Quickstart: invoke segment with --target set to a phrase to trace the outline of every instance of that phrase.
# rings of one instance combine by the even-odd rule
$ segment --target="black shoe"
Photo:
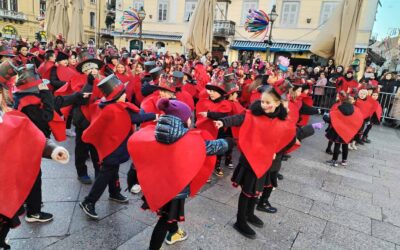
[[[278,181],[279,180],[283,180],[284,178],[282,174],[278,173],[277,176]]]
[[[262,220],[255,215],[253,214],[254,215],[250,215],[247,217],[247,221],[251,224],[259,228],[263,228],[264,226],[264,224]]]
[[[355,142],[359,145],[364,145],[364,142],[361,140],[359,140]]]
[[[330,161],[326,161],[327,164],[333,167],[338,167],[338,162],[334,160],[328,160]]]
[[[370,141],[367,137],[363,137],[362,140],[362,142],[370,144],[368,143],[371,143],[371,139]]]
[[[92,180],[91,179],[88,175],[83,175],[85,176],[78,176],[78,180],[83,184],[88,185],[92,184]]]
[[[53,219],[53,215],[49,213],[42,212],[38,212],[40,213],[29,215],[28,213],[25,217],[25,221],[30,222],[28,223],[39,222],[48,222],[52,220]]]
[[[330,155],[333,155],[333,153],[331,149],[326,149],[326,151],[325,152]]]
[[[95,211],[95,204],[89,202],[83,201],[85,202],[80,202],[79,205],[87,216],[93,219],[98,219],[98,216],[96,212]]]
[[[233,163],[231,157],[226,157],[225,162],[225,166],[229,169],[233,169],[234,168]]]
[[[246,237],[251,239],[255,239],[256,237],[256,232],[252,229],[251,228],[247,223],[242,223],[244,224],[240,226],[238,222],[236,222],[233,226],[239,233]]]
[[[268,202],[260,203],[258,204],[256,208],[259,212],[260,211],[268,213],[275,213],[277,212],[277,208],[271,206],[271,204],[267,201]]]
[[[224,175],[224,174],[221,168],[219,167],[215,169],[214,174],[219,177],[223,177]]]
[[[4,242],[2,243],[0,243],[0,249],[2,249],[6,250],[11,249],[11,246]]]
[[[120,203],[128,203],[129,201],[129,199],[121,194],[119,193],[115,195],[110,195],[109,200],[110,200]]]

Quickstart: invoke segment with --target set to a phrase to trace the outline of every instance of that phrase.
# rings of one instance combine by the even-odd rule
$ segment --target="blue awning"
[[[282,43],[276,42],[278,43],[273,43],[271,47],[270,46],[270,51],[275,52],[281,51],[290,52],[302,52],[309,51],[311,45],[309,44],[287,43]],[[267,44],[263,42],[247,41],[235,40],[231,46],[231,49],[240,50],[266,51],[266,48]],[[355,50],[355,54],[362,54],[366,53],[366,48],[356,48]]]

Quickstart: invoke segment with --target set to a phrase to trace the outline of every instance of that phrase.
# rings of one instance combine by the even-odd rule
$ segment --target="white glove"
[[[62,164],[67,164],[69,161],[69,157],[70,159],[69,153],[64,147],[58,146],[53,150],[53,152],[51,154],[51,159],[58,162]]]

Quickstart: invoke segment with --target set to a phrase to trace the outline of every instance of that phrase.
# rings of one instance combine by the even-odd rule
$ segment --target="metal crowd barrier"
[[[329,111],[332,106],[336,101],[336,88],[331,86],[319,87],[321,86],[313,86],[313,93],[314,107],[320,109],[324,111]],[[393,117],[392,110],[394,105],[400,105],[400,98],[396,96],[396,89],[393,93],[380,92],[378,100],[382,107],[382,117],[383,121],[388,119],[391,120],[396,120],[400,121],[400,119]]]

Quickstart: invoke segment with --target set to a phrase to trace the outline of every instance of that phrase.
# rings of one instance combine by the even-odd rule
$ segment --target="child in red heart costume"
[[[20,225],[20,221],[18,216],[24,213],[23,203],[28,198],[35,183],[38,183],[38,176],[40,172],[41,157],[51,158],[62,163],[67,163],[69,158],[68,152],[65,148],[57,146],[51,141],[46,139],[44,135],[30,120],[25,114],[7,107],[6,102],[7,91],[0,84],[0,148],[8,150],[2,150],[0,154],[0,244],[0,248],[10,249],[10,246],[5,243],[5,239],[10,229]],[[50,216],[48,220],[53,219]]]
[[[263,227],[264,224],[254,213],[257,198],[263,190],[267,171],[271,166],[273,160],[278,152],[280,152],[294,138],[296,133],[295,124],[287,119],[287,109],[282,105],[281,96],[273,89],[269,89],[262,93],[261,100],[256,101],[251,105],[249,110],[244,114],[222,118],[216,122],[217,127],[223,127],[240,126],[239,137],[238,143],[242,151],[239,159],[239,163],[234,172],[232,178],[233,186],[241,186],[242,190],[239,198],[237,218],[234,228],[240,233],[246,237],[253,239],[256,237],[256,233],[248,224],[248,222],[257,227]]]
[[[150,249],[160,249],[166,236],[167,245],[187,239],[187,233],[178,228],[177,222],[184,221],[184,208],[185,200],[189,195],[194,196],[205,183],[211,174],[216,160],[212,155],[225,153],[233,145],[222,139],[209,141],[210,135],[202,131],[189,129],[191,124],[191,111],[188,105],[179,101],[162,98],[157,102],[157,107],[165,113],[158,120],[156,126],[147,126],[131,136],[128,143],[128,150],[135,164],[139,181],[144,195],[144,203],[142,208],[158,212],[159,219],[153,231],[150,243]],[[154,152],[157,152],[157,157],[154,157]]]
[[[339,165],[337,163],[340,147],[342,147],[342,165],[345,166],[347,165],[348,145],[363,125],[363,116],[360,110],[352,104],[353,97],[347,97],[340,102],[332,106],[329,115],[325,115],[323,119],[326,122],[330,124],[326,131],[326,135],[327,139],[331,141],[335,144],[334,149],[332,160],[328,161],[327,163],[335,167]]]

